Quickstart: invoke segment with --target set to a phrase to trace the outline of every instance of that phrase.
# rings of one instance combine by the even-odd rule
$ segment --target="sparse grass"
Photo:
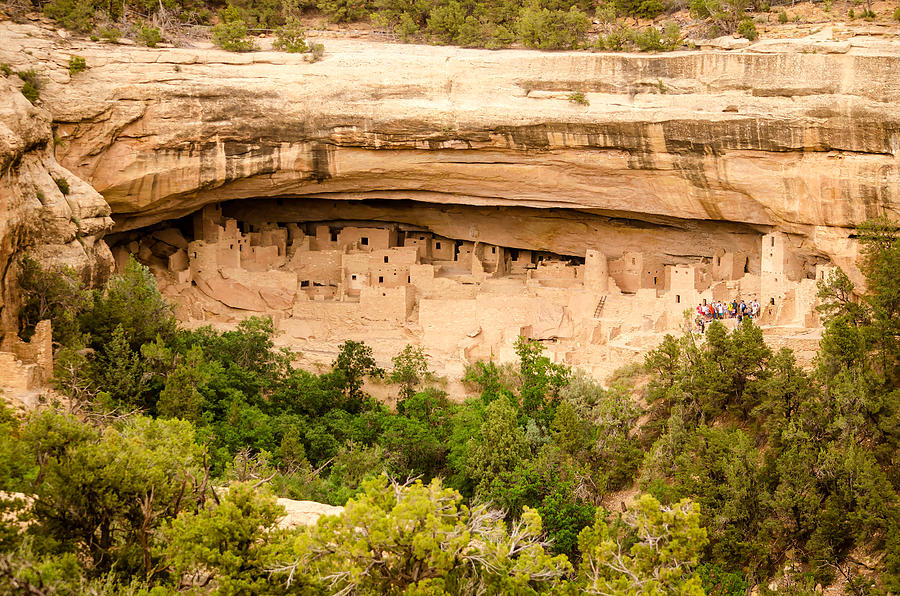
[[[322,43],[314,42],[309,44],[308,45],[309,49],[309,53],[306,59],[311,63],[321,60],[324,55],[324,46]]]
[[[12,69],[8,63],[0,63],[0,72],[2,72],[6,77],[10,76],[14,73]]]
[[[41,86],[37,72],[33,69],[28,69],[30,70],[17,71],[17,75],[23,82],[30,83],[34,86],[38,88]]]

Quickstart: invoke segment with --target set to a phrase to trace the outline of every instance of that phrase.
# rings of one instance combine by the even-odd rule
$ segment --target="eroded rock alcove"
[[[838,46],[826,39],[782,40],[737,51],[704,50],[652,55],[570,52],[488,51],[333,40],[323,61],[310,64],[293,55],[270,52],[235,55],[213,50],[116,47],[60,37],[29,24],[0,26],[0,58],[16,69],[38,68],[44,80],[40,105],[53,127],[44,131],[41,155],[100,193],[116,222],[110,240],[120,263],[130,249],[153,267],[186,324],[230,324],[254,312],[272,314],[283,332],[278,340],[300,349],[311,364],[328,362],[343,339],[364,339],[384,363],[408,342],[425,345],[437,366],[452,374],[473,358],[507,358],[518,333],[544,339],[554,358],[589,369],[599,376],[641,354],[666,332],[681,329],[684,311],[703,301],[757,298],[765,308],[760,319],[772,343],[791,345],[808,358],[815,342],[814,281],[838,264],[859,284],[853,226],[870,217],[898,215],[900,136],[897,114],[899,52],[892,42],[862,38]],[[101,257],[106,247],[84,222],[109,224],[99,207],[95,218],[78,216],[79,239]],[[86,58],[89,70],[70,76],[65,65],[73,53]],[[41,245],[35,239],[5,251],[11,255]],[[32,195],[32,186],[15,179],[20,196]],[[587,104],[568,101],[573,92],[582,93]],[[380,276],[375,266],[399,267]]]
[[[790,235],[748,227],[663,218],[632,219],[571,210],[451,206],[392,200],[335,201],[287,197],[211,204],[185,217],[113,235],[108,239],[120,268],[132,254],[153,269],[165,294],[178,304],[178,316],[187,326],[231,324],[253,314],[271,315],[280,331],[279,342],[300,351],[308,365],[330,363],[343,339],[362,340],[374,347],[377,358],[385,363],[408,343],[425,346],[439,372],[454,375],[475,359],[512,359],[514,340],[520,335],[542,340],[553,358],[603,376],[655,344],[663,333],[684,329],[686,312],[705,302],[758,299],[762,307],[759,319],[775,342],[787,343],[811,355],[815,345],[815,304],[816,283],[832,266],[823,258],[804,252]]]

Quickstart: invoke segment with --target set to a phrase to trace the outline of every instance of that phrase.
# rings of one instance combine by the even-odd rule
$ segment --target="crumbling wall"
[[[38,323],[31,340],[27,342],[12,334],[7,334],[0,345],[0,387],[5,387],[22,390],[30,390],[41,386],[51,378],[53,373],[53,352],[51,323],[48,319]]]

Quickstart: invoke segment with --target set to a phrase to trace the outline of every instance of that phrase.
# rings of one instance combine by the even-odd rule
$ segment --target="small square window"
[[[353,280],[357,280],[357,274],[356,276],[355,274],[351,276],[352,281]]]
[[[384,279],[383,276],[379,276],[378,281],[379,283],[383,283]]]
[[[440,242],[436,242],[435,247],[436,249],[440,250],[441,248],[441,244]]]
[[[384,263],[388,263],[389,262],[389,258],[388,256],[384,256],[383,261],[384,259]]]
[[[367,246],[368,244],[368,238],[366,237],[362,237],[361,240],[361,244]]]

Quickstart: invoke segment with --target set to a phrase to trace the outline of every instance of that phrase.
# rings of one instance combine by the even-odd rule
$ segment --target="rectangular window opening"
[[[383,276],[379,276],[378,281],[379,283],[383,283],[384,279]]]
[[[365,246],[369,245],[368,244],[368,238],[366,237],[362,237],[361,240],[361,244]]]
[[[390,257],[386,256],[385,255],[383,259],[384,263],[388,263],[389,262],[389,258]]]

